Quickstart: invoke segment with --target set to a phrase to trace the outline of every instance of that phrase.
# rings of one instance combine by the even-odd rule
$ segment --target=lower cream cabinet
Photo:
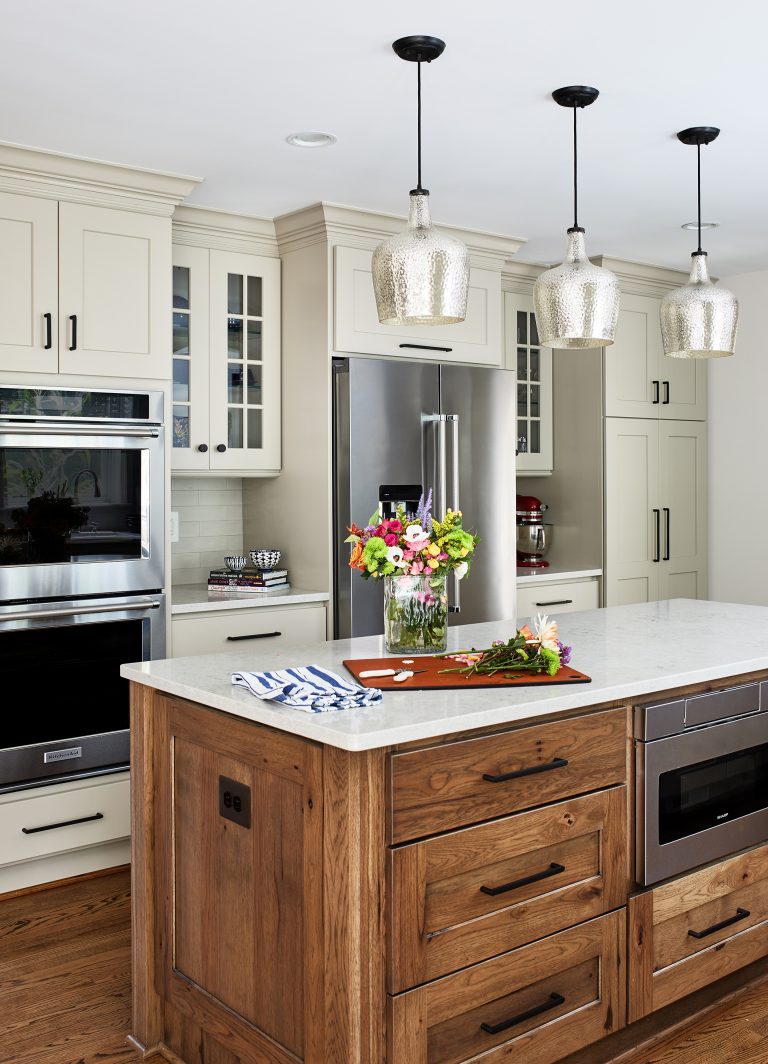
[[[517,618],[526,619],[540,613],[551,615],[599,608],[599,582],[598,578],[553,582],[533,583],[526,581],[517,583]]]
[[[218,653],[257,644],[263,648],[295,643],[323,641],[326,637],[326,610],[323,604],[312,603],[271,608],[267,607],[220,609],[204,612],[179,614],[172,617],[172,656],[177,657]]]
[[[23,790],[0,795],[0,893],[82,874],[126,863],[130,860],[130,791],[129,772],[118,773]]]

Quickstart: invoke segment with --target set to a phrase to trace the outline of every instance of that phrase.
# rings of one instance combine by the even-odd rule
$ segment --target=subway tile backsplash
[[[179,542],[171,544],[171,584],[206,583],[210,569],[223,565],[225,555],[243,553],[243,509],[242,480],[238,478],[196,477],[173,477],[171,483],[171,510],[178,512],[179,528]]]

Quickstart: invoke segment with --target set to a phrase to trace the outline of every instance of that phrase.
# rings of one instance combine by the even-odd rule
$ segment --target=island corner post
[[[251,723],[131,682],[133,999],[132,1042],[143,1051],[168,1048],[187,1064],[306,1061],[311,1064],[330,1061],[378,1064],[386,1057],[385,914],[385,750],[349,752]],[[250,827],[245,827],[220,814],[221,779],[237,784],[250,796]]]

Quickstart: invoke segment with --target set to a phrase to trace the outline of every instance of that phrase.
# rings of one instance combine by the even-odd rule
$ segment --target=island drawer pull
[[[550,762],[498,775],[483,773],[483,780],[493,783],[499,783],[564,767],[568,765],[568,760],[560,758],[555,758]]]
[[[281,631],[271,631],[273,632],[268,632],[231,636],[226,637],[226,641],[237,641],[266,638],[277,637],[282,635]]]
[[[552,862],[548,868],[542,871],[514,881],[495,887],[480,886],[480,891],[491,896],[496,896],[510,891],[551,877],[559,874],[565,871],[565,866]]]
[[[22,833],[29,835],[45,831],[86,823],[100,820],[104,818],[104,814],[99,812],[95,814],[71,820],[44,825],[32,828],[21,828]]]
[[[426,350],[447,353],[453,352],[451,347],[443,347],[431,345],[408,343],[401,343],[398,348],[405,349]]]
[[[564,599],[562,600],[541,601],[536,601],[534,604],[538,607],[545,607],[558,605],[565,604],[572,604],[574,600],[570,599]]]
[[[689,930],[688,935],[696,939],[700,939],[708,936],[748,917],[751,915],[750,911],[744,908],[738,907],[735,915],[711,926],[701,931]]]
[[[486,1033],[495,1035],[507,1029],[561,1005],[565,1003],[565,998],[558,993],[553,992],[546,1001],[495,1025],[484,1023],[480,1025],[482,1030]]]

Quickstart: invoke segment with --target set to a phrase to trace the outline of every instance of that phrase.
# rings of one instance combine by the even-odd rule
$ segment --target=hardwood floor
[[[130,1028],[130,930],[129,875],[126,869],[0,901],[0,1064],[138,1064],[141,1058],[125,1041]],[[621,1064],[768,1064],[768,978],[651,1048],[617,1056]],[[154,1055],[143,1064],[164,1064],[161,1058]]]

